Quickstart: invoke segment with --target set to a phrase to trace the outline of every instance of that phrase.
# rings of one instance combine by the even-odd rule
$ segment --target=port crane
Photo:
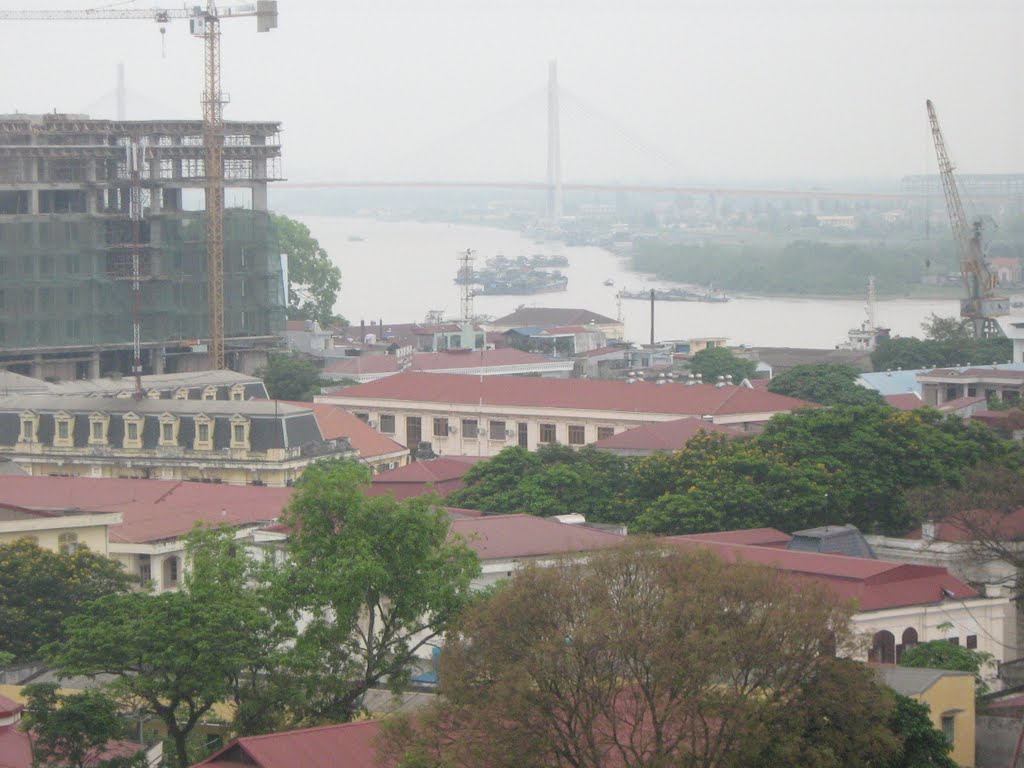
[[[926,106],[937,157],[939,171],[954,239],[959,259],[960,269],[967,297],[961,300],[961,317],[970,320],[975,338],[992,338],[1004,335],[995,317],[1009,314],[1009,302],[1007,298],[996,296],[997,277],[986,262],[982,248],[983,222],[980,218],[969,224],[965,214],[954,172],[955,167],[949,157],[932,100],[926,100]]]
[[[109,8],[78,10],[0,10],[0,21],[150,20],[159,24],[161,35],[171,20],[185,19],[189,21],[191,34],[204,40],[204,88],[202,96],[206,195],[208,280],[210,324],[210,362],[214,369],[225,369],[223,220],[224,212],[224,163],[223,159],[224,127],[223,109],[225,101],[221,86],[221,20],[255,16],[258,32],[266,32],[277,27],[277,0],[259,0],[255,3],[219,7],[214,0],[207,0],[206,4],[172,9],[127,9]],[[138,365],[138,326],[135,322],[136,360]]]

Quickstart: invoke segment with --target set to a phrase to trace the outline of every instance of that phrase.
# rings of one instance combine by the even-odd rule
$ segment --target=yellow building
[[[951,756],[960,766],[975,766],[975,681],[973,673],[956,671],[886,665],[876,667],[876,672],[884,683],[897,692],[929,706],[931,719],[935,728],[943,731],[953,744]]]
[[[84,547],[97,554],[109,555],[109,527],[122,523],[122,515],[118,512],[97,512],[77,510],[53,511],[32,510],[0,501],[0,545],[20,539],[30,539],[41,548],[72,555],[77,549]]]

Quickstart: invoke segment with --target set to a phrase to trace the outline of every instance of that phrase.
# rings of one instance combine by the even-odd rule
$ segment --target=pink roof
[[[678,420],[646,424],[620,433],[596,442],[594,447],[608,449],[664,451],[674,451],[682,448],[694,437],[702,432],[723,434],[729,436],[741,436],[745,433],[738,429],[715,424],[695,417],[689,417]]]
[[[625,540],[624,536],[584,526],[562,523],[556,520],[521,514],[494,515],[468,519],[457,519],[452,522],[451,532],[465,538],[468,546],[475,550],[481,560],[490,560],[574,553],[621,545]]]
[[[24,710],[24,705],[0,694],[0,717],[10,717]]]
[[[264,735],[239,738],[195,766],[252,766],[259,768],[382,768],[377,755],[376,740],[380,727],[377,721],[361,721],[351,723],[318,727]]]
[[[373,382],[332,390],[334,397],[380,399],[443,404],[479,404],[536,407],[555,407],[590,410],[689,415],[732,415],[786,412],[813,405],[806,401],[738,386],[717,387],[709,384],[687,385],[659,385],[655,383],[553,378],[458,375],[405,372]]]
[[[135,479],[100,479],[76,477],[0,476],[0,500],[28,508],[46,510],[86,509],[90,511],[122,513],[123,522],[110,528],[110,542],[143,543],[176,538],[190,531],[197,522],[243,526],[276,520],[290,501],[293,489],[189,482]]]
[[[773,528],[750,529],[687,535],[687,539],[699,541],[713,541],[736,544],[758,546],[786,546],[792,537],[788,534]]]
[[[978,597],[978,592],[952,576],[943,568],[899,563],[840,555],[793,551],[766,546],[749,546],[686,536],[675,536],[664,540],[678,546],[709,548],[731,563],[740,560],[777,567],[792,575],[825,584],[842,598],[856,600],[858,611],[873,611],[904,606],[941,603],[945,598],[944,589],[960,600]]]
[[[524,365],[554,362],[551,357],[530,353],[514,348],[507,347],[493,350],[478,350],[448,351],[432,353],[414,353],[411,370],[420,371],[446,370],[455,368]]]
[[[905,411],[914,410],[924,406],[922,399],[917,393],[909,392],[911,393],[901,393],[884,396],[885,401],[892,407],[898,410]]]
[[[7,726],[0,726],[0,768],[32,768],[33,763],[29,735],[20,729],[20,723],[15,723]]]
[[[324,369],[326,373],[349,374],[357,375],[362,374],[390,373],[400,370],[397,357],[393,355],[379,354],[368,354],[341,358],[329,363]]]
[[[328,440],[340,438],[346,438],[359,453],[360,457],[368,460],[380,456],[407,451],[406,447],[382,434],[342,407],[326,403],[311,403],[295,401],[278,401],[289,404],[312,408],[323,438]]]

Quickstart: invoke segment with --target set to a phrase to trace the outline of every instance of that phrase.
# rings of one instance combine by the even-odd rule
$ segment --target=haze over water
[[[454,282],[458,253],[472,247],[481,266],[485,258],[501,253],[509,257],[552,251],[552,247],[537,244],[514,231],[446,223],[394,222],[362,218],[300,216],[342,271],[342,288],[336,310],[357,327],[360,321],[394,323],[422,321],[429,310],[443,310],[448,318],[459,313],[459,288]],[[866,317],[864,300],[789,299],[734,296],[727,304],[656,302],[656,336],[658,340],[707,336],[726,336],[731,344],[831,348],[845,340],[849,329],[860,325]],[[586,308],[616,318],[618,311],[615,294],[621,287],[634,289],[674,285],[628,271],[626,260],[598,247],[556,247],[569,258],[568,291],[530,296],[480,296],[475,299],[475,312],[499,317],[522,305]],[[878,321],[898,335],[921,335],[920,324],[931,312],[947,317],[959,313],[957,302],[949,300],[879,300]],[[650,335],[650,311],[648,301],[622,300],[622,312],[629,340],[646,343]],[[350,236],[364,237],[363,241],[349,241]],[[615,287],[602,284],[610,277]]]

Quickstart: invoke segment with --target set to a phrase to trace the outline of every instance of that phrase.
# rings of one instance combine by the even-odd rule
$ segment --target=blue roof
[[[877,391],[883,396],[906,393],[922,394],[922,389],[916,377],[919,374],[934,370],[932,367],[923,369],[888,371],[867,373],[861,374],[857,380],[861,385]],[[994,366],[997,370],[1024,370],[1024,363],[1007,363]],[[969,366],[943,366],[944,369],[963,371],[973,368],[984,367],[992,369],[991,365],[973,365]]]

